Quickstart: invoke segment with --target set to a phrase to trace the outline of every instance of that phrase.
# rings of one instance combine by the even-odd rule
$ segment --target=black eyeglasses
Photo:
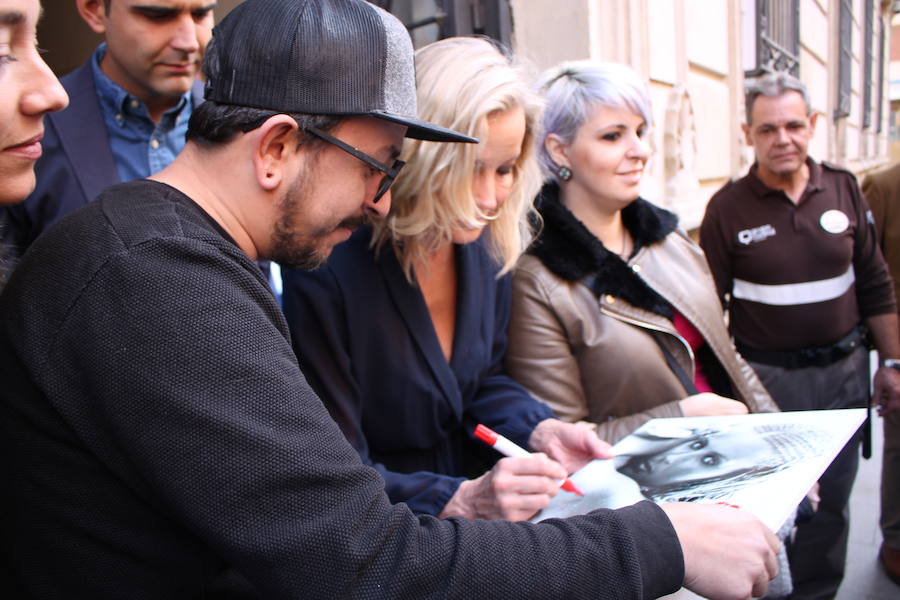
[[[399,172],[405,164],[403,160],[395,159],[391,167],[381,162],[335,137],[315,127],[310,126],[304,128],[305,131],[339,148],[355,157],[368,165],[384,174],[372,202],[377,203],[381,198],[390,188]]]

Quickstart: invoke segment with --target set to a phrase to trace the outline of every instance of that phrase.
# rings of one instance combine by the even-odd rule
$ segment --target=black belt
[[[782,351],[764,350],[751,347],[736,341],[737,349],[744,358],[753,362],[790,369],[796,369],[810,367],[823,367],[828,366],[846,357],[863,344],[866,336],[866,328],[860,325],[853,329],[845,336],[833,344],[827,346],[807,348],[791,351]]]

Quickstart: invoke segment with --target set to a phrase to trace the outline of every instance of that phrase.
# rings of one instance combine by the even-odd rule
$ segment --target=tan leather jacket
[[[651,418],[683,416],[677,402],[687,395],[682,384],[666,363],[665,357],[651,333],[658,332],[686,374],[694,374],[694,356],[686,341],[677,333],[669,319],[607,293],[600,298],[580,281],[568,280],[552,272],[538,257],[531,254],[523,256],[513,276],[513,303],[506,365],[509,373],[567,422],[586,421],[596,424],[599,437],[614,443]],[[737,399],[746,403],[752,413],[778,410],[751,367],[738,355],[728,333],[712,279],[701,250],[681,230],[674,230],[658,242],[642,247],[627,263],[631,270],[698,328],[727,374]]]

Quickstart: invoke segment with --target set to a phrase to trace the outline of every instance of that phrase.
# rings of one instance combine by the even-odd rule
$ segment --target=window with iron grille
[[[852,36],[852,0],[840,0],[839,25],[839,52],[838,77],[838,87],[837,102],[834,114],[835,119],[845,117],[850,114],[851,100]]]
[[[755,67],[744,73],[746,77],[757,77],[767,72],[786,71],[799,78],[799,0],[756,0],[756,56]]]
[[[479,34],[487,36],[508,46],[511,44],[511,18],[509,0],[375,0],[374,3],[393,13],[407,26],[416,47],[447,37]]]

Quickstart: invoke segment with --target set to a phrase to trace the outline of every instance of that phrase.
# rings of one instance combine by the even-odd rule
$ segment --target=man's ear
[[[296,121],[287,114],[278,114],[266,120],[258,130],[251,132],[255,138],[253,159],[256,178],[259,185],[268,192],[277,188],[284,179],[287,160],[296,155],[298,142],[297,134],[298,126]]]
[[[95,33],[103,35],[106,31],[107,14],[106,16],[105,4],[103,0],[76,0],[77,9],[80,15],[83,19]]]
[[[744,134],[746,144],[749,146],[754,146],[750,136],[750,128],[748,124],[742,122],[741,127]]]
[[[817,111],[813,111],[809,118],[809,122],[810,136],[814,135],[815,127],[817,122],[817,118],[819,113]]]
[[[544,141],[544,146],[554,163],[558,166],[564,166],[572,168],[568,157],[568,147],[557,134],[548,134]]]

